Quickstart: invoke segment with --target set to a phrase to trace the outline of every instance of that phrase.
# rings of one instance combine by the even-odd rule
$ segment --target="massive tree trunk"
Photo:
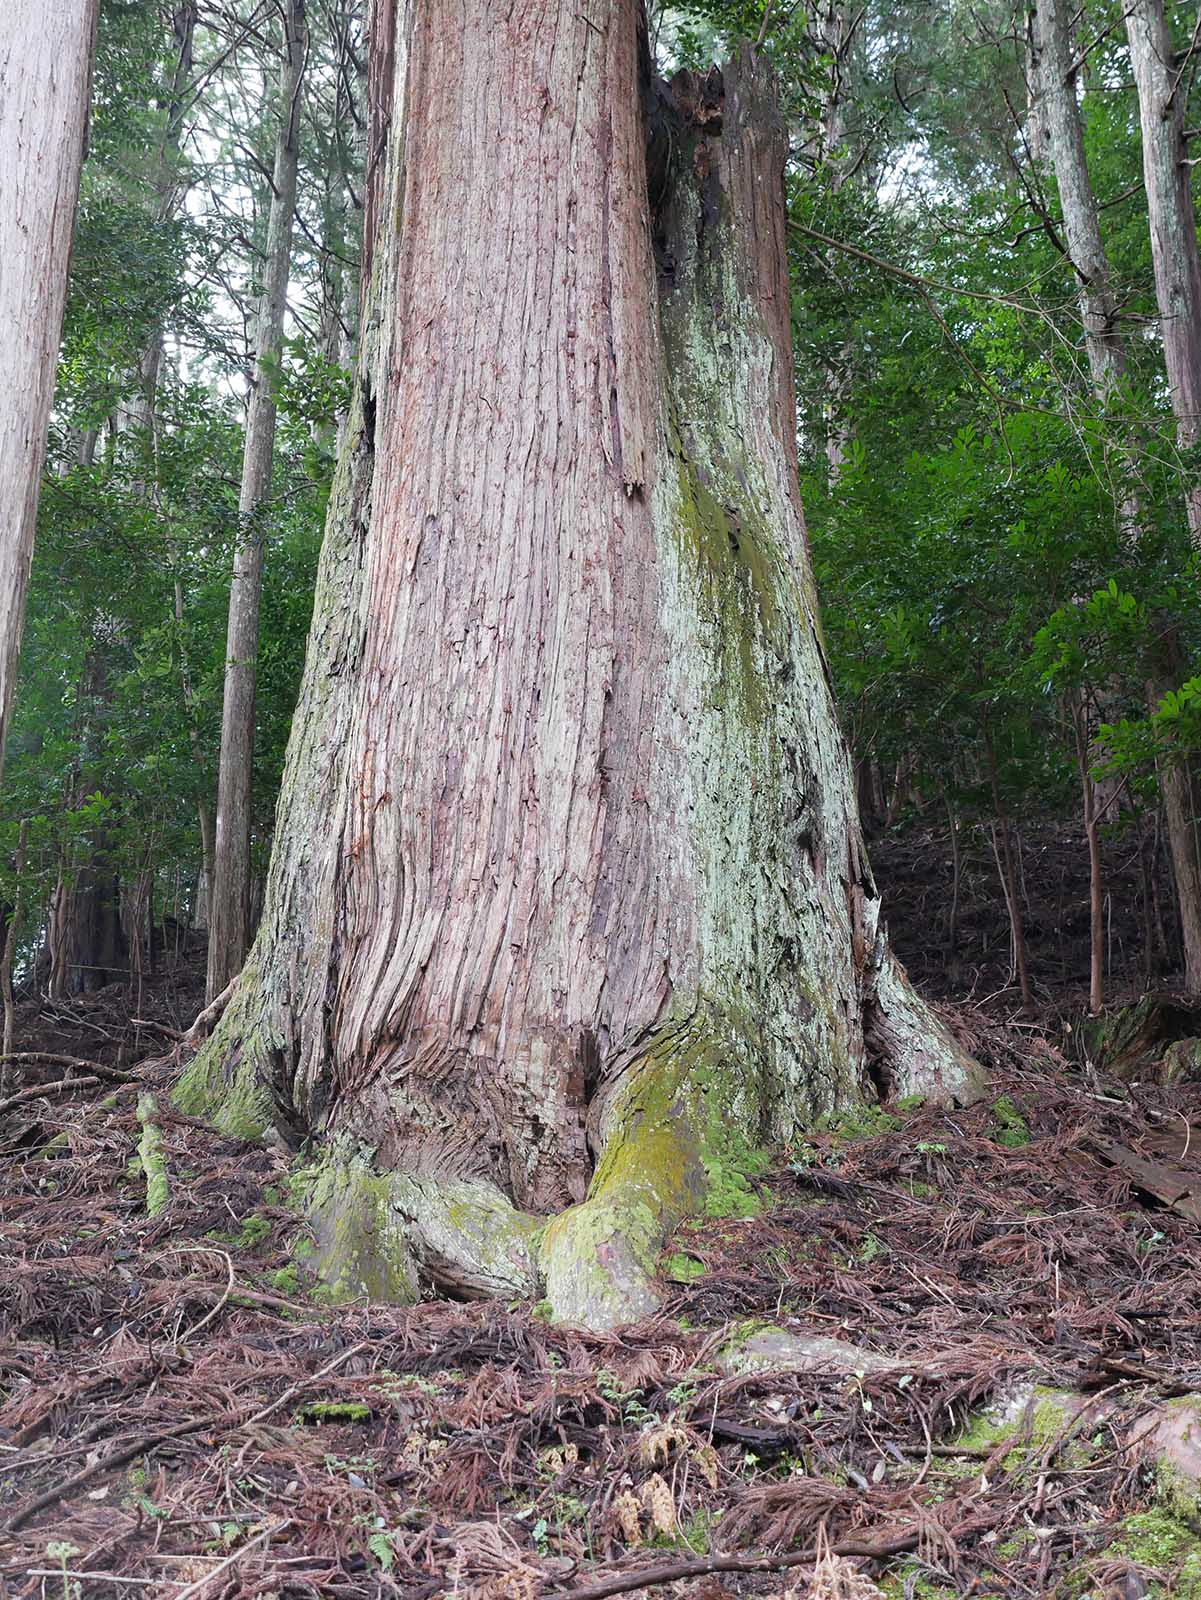
[[[1119,395],[1126,371],[1126,357],[1110,267],[1101,232],[1099,211],[1088,171],[1080,107],[1075,85],[1075,58],[1064,0],[1036,0],[1034,33],[1043,122],[1059,193],[1066,241],[1077,280],[1087,353],[1094,391],[1103,409],[1108,409]],[[1196,800],[1191,773],[1181,763],[1162,759],[1158,770],[1177,892],[1187,986],[1201,991],[1201,866],[1195,822]],[[1168,691],[1178,687],[1182,677],[1178,628],[1169,620],[1164,623],[1147,661],[1146,700],[1152,712]],[[1133,483],[1137,475],[1136,449],[1119,417],[1110,434],[1122,459],[1116,465],[1129,487],[1121,512],[1130,541],[1137,542],[1143,531],[1143,515]],[[1190,520],[1193,514],[1191,494],[1186,491]],[[1165,351],[1172,336],[1165,324]],[[1127,24],[1135,30],[1133,15]]]
[[[1144,173],[1156,290],[1165,359],[1180,447],[1191,452],[1201,437],[1201,266],[1185,136],[1188,75],[1185,64],[1176,65],[1163,0],[1134,0],[1125,12],[1130,54],[1139,103]],[[1186,468],[1186,502],[1192,539],[1201,549],[1201,474],[1191,459]]]
[[[86,126],[90,62],[97,8],[96,0],[66,0],[48,8],[39,0],[7,0],[0,36],[0,318],[0,345],[4,361],[4,381],[0,388],[0,771],[16,675],[40,484],[66,294],[68,266]]]
[[[275,375],[282,352],[298,173],[303,79],[308,49],[304,0],[288,0],[279,86],[279,130],[275,152],[263,284],[258,315],[256,359],[248,406],[239,507],[243,530],[234,559],[229,605],[213,873],[209,917],[207,987],[210,1000],[226,986],[245,960],[251,930],[251,807],[259,626],[264,554],[261,516],[271,485],[276,422]]]
[[[765,69],[748,50],[722,71],[653,84],[635,0],[543,0],[521,7],[381,2],[373,18],[364,344],[327,527],[306,670],[287,761],[264,919],[219,1030],[185,1075],[181,1103],[245,1134],[275,1125],[323,1146],[310,1194],[323,1270],[349,1292],[412,1294],[419,1275],[462,1294],[545,1289],[556,1316],[608,1326],[655,1305],[654,1258],[665,1231],[686,1213],[745,1204],[753,1150],[793,1135],[820,1111],[876,1091],[967,1094],[975,1072],[910,988],[886,945],[827,677],[798,498],[782,175],[786,144]]]

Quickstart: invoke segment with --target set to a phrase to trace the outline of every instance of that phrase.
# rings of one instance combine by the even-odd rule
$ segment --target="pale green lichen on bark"
[[[460,1293],[520,1295],[535,1293],[538,1283],[536,1250],[546,1219],[518,1210],[494,1184],[468,1179],[443,1179],[394,1173],[388,1178],[392,1208],[400,1216],[419,1261],[429,1264],[432,1275],[437,1276],[437,1262],[455,1261],[453,1281]]]
[[[152,1094],[143,1091],[138,1097],[137,1116],[140,1127],[138,1155],[146,1186],[146,1212],[152,1218],[161,1214],[170,1202],[170,1185],[165,1152],[157,1119],[157,1102]]]
[[[710,627],[715,655],[711,679],[712,704],[736,714],[752,737],[761,731],[770,706],[764,669],[765,641],[774,642],[779,623],[779,595],[773,561],[765,554],[765,530],[732,520],[735,513],[725,508],[706,485],[681,444],[678,455],[678,497],[674,521],[683,560],[692,565],[699,604]]]
[[[316,1251],[304,1264],[318,1280],[318,1296],[334,1304],[357,1300],[407,1304],[419,1298],[416,1269],[403,1229],[393,1213],[388,1176],[374,1170],[367,1155],[340,1142],[323,1151],[318,1159],[295,1174],[294,1192],[313,1231]]]
[[[656,1278],[657,1257],[667,1234],[684,1217],[699,1214],[748,1215],[757,1202],[748,1176],[764,1164],[756,1145],[761,1108],[753,1054],[736,1020],[707,1012],[663,1028],[642,1050],[605,1115],[603,1151],[586,1200],[548,1222],[542,1238],[541,1261],[550,1309],[557,1320],[609,1328],[651,1313],[663,1294]]]
[[[676,737],[688,756],[688,828],[697,859],[701,990],[727,1008],[733,997],[750,1012],[766,1121],[758,1136],[788,1141],[816,1115],[861,1097],[864,1085],[848,904],[838,878],[854,823],[854,801],[814,622],[801,528],[779,416],[779,359],[748,264],[744,221],[726,190],[726,155],[709,131],[683,130],[673,165],[673,187],[660,226],[671,267],[659,284],[665,379],[663,465],[654,490],[662,616],[675,704],[689,708]]]
[[[300,1262],[318,1282],[320,1297],[336,1302],[359,1298],[405,1304],[417,1298],[419,1277],[438,1279],[447,1270],[441,1263],[454,1261],[453,1286],[463,1295],[532,1295],[537,1289],[536,1251],[545,1219],[517,1210],[494,1185],[466,1179],[439,1179],[377,1169],[371,1151],[343,1137],[293,1175],[292,1196],[314,1232],[315,1246]]]
[[[256,950],[252,950],[226,1012],[217,1028],[185,1069],[174,1089],[173,1100],[179,1110],[207,1121],[231,1138],[260,1140],[273,1122],[271,1093],[260,1079],[254,1063],[264,1055],[258,1040],[262,1022]],[[232,1051],[229,1041],[237,1042]]]

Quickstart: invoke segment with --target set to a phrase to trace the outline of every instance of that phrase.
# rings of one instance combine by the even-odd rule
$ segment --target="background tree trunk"
[[[798,501],[782,178],[786,144],[767,73],[750,51],[721,71],[654,84],[634,0],[544,0],[501,17],[480,1],[375,8],[365,249],[372,276],[357,390],[335,487],[261,930],[219,1030],[186,1074],[180,1100],[231,1128],[319,1131],[325,1150],[310,1193],[324,1271],[349,1292],[411,1293],[418,1272],[461,1293],[529,1291],[541,1279],[556,1315],[607,1326],[653,1307],[655,1254],[667,1228],[691,1210],[745,1205],[751,1151],[880,1086],[966,1094],[974,1071],[912,992],[889,954],[856,820],[852,775],[833,712]],[[648,169],[645,106],[669,132]]]
[[[1090,955],[1089,1010],[1094,1015],[1100,1014],[1104,1004],[1105,949],[1103,915],[1104,890],[1096,790],[1091,773],[1091,708],[1083,695],[1073,698],[1069,710],[1073,725],[1082,800],[1082,814],[1089,856],[1089,897]]]
[[[250,940],[250,867],[252,779],[259,625],[263,567],[263,529],[258,516],[270,492],[276,423],[275,382],[282,352],[299,160],[301,99],[308,46],[304,0],[289,0],[286,13],[283,65],[280,78],[280,127],[275,153],[263,289],[259,310],[256,358],[249,399],[239,509],[244,530],[235,556],[230,594],[212,889],[210,901],[207,994],[211,1000],[241,968]]]
[[[1126,373],[1126,355],[1110,267],[1101,232],[1099,211],[1088,171],[1068,16],[1062,0],[1037,0],[1034,35],[1041,90],[1042,117],[1060,198],[1065,235],[1077,282],[1093,389],[1103,410],[1110,408],[1119,392]],[[1192,989],[1201,989],[1201,871],[1195,823],[1195,797],[1189,772],[1177,763],[1159,761],[1158,772],[1176,884],[1184,954],[1185,982]],[[1146,700],[1150,711],[1184,677],[1176,625],[1167,620],[1147,667]],[[1130,540],[1136,543],[1143,535],[1143,515],[1134,486],[1138,467],[1135,448],[1119,416],[1111,430],[1119,474],[1129,485],[1121,513]],[[1195,511],[1191,491],[1185,493],[1190,523]],[[1144,150],[1149,190],[1151,158],[1146,152],[1144,125]],[[1157,226],[1155,202],[1150,205],[1153,237]],[[1174,395],[1173,361],[1183,357],[1167,360]],[[1165,311],[1164,341],[1167,352],[1169,335]],[[1201,333],[1198,329],[1197,354],[1201,358]],[[1136,27],[1133,15],[1127,18],[1130,30]],[[1157,280],[1161,262],[1156,254]]]
[[[1143,167],[1155,279],[1165,360],[1180,446],[1191,452],[1201,436],[1201,267],[1185,137],[1187,85],[1186,67],[1174,64],[1172,43],[1162,0],[1133,0],[1125,13],[1131,60],[1138,96],[1142,138]],[[1193,541],[1201,548],[1201,475],[1194,460],[1186,466],[1186,504]]]
[[[0,1099],[8,1098],[16,1085],[14,1066],[9,1059],[14,1043],[15,1004],[13,988],[14,965],[23,909],[23,892],[22,875],[25,871],[29,820],[22,819],[13,864],[16,883],[12,905],[5,907],[3,949],[0,959],[0,996],[3,1006],[3,1023],[0,1035]]]
[[[98,0],[67,0],[48,8],[38,0],[7,0],[0,38],[0,266],[0,346],[4,359],[4,382],[0,399],[0,770],[15,683],[40,484],[66,294],[68,268],[87,117],[89,72]]]

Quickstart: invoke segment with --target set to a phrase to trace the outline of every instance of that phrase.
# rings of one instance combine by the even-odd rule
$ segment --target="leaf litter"
[[[410,1307],[316,1304],[293,1262],[303,1227],[288,1208],[286,1154],[229,1140],[169,1109],[167,1063],[143,1063],[138,1080],[24,1098],[0,1122],[0,1593],[24,1596],[313,1597],[504,1600],[632,1594],[721,1596],[1118,1596],[1187,1593],[1197,1541],[1180,1506],[1163,1513],[1164,1481],[1131,1444],[1135,1420],[1201,1388],[1201,1243],[1195,1221],[1139,1182],[1141,1167],[1201,1146],[1201,1086],[1117,1085],[1069,1071],[1051,1048],[976,1019],[974,1040],[997,1072],[988,1100],[963,1111],[909,1108],[812,1133],[765,1180],[759,1216],[689,1223],[663,1255],[670,1286],[660,1316],[614,1335],[593,1335],[547,1324],[531,1304],[429,1302]],[[165,1211],[151,1220],[138,1161],[138,1088],[154,1090],[171,1194]],[[757,1365],[764,1334],[859,1347],[864,1356],[785,1368]]]

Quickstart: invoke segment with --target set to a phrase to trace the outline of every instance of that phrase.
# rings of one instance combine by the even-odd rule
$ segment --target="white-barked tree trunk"
[[[0,343],[5,377],[0,392],[0,771],[17,672],[26,593],[67,288],[70,251],[84,147],[97,0],[63,0],[47,7],[42,0],[6,0],[0,27]]]

